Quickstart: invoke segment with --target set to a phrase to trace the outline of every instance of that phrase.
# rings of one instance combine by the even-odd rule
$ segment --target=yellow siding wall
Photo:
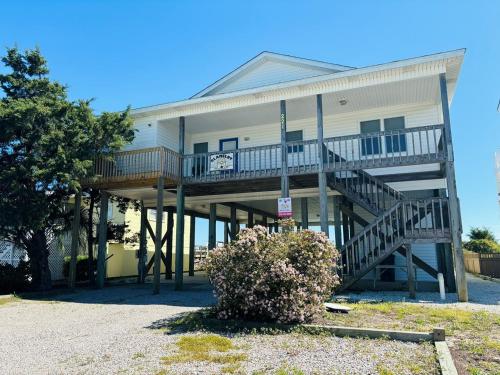
[[[137,276],[137,263],[136,252],[139,247],[139,243],[129,244],[114,243],[108,242],[107,256],[114,255],[107,261],[107,277],[112,277]],[[117,209],[113,211],[113,222],[117,223],[125,221],[131,234],[140,232],[140,212],[130,209],[124,214],[119,214]],[[189,249],[189,241],[190,221],[189,216],[185,216],[184,231],[184,271],[188,271]],[[154,243],[148,233],[147,249],[148,255],[147,262],[154,256]],[[173,269],[175,272],[175,265],[176,221],[176,216],[174,213],[173,244]],[[162,237],[165,233],[167,228],[167,216],[165,212],[163,219],[162,230]],[[155,230],[156,225],[156,221],[150,220],[151,227]],[[161,273],[166,272],[163,262],[161,265]],[[166,243],[161,251],[166,255]],[[152,274],[152,267],[149,273]]]

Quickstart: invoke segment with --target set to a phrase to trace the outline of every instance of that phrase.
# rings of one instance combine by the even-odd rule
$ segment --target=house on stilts
[[[381,289],[409,287],[412,294],[416,290],[437,290],[437,273],[443,273],[447,290],[457,291],[460,301],[468,300],[461,243],[461,220],[455,180],[454,159],[449,107],[454,95],[465,50],[457,50],[358,68],[267,52],[263,52],[187,100],[134,109],[132,113],[137,131],[135,140],[111,160],[95,160],[96,179],[84,183],[100,188],[105,193],[140,200],[143,205],[140,230],[142,238],[138,256],[140,279],[153,269],[154,290],[158,293],[161,268],[174,277],[177,289],[183,288],[183,270],[193,273],[195,217],[203,217],[209,220],[208,248],[216,247],[216,222],[224,222],[224,242],[234,239],[240,225],[266,224],[270,231],[277,230],[277,198],[291,196],[293,216],[299,229],[315,228],[327,233],[341,251],[342,288],[370,288]],[[103,286],[106,243],[103,239],[99,245],[99,285]],[[154,240],[154,250],[147,259],[146,235]],[[147,209],[156,209],[155,224],[148,220]],[[101,221],[106,222],[107,200],[103,199]]]

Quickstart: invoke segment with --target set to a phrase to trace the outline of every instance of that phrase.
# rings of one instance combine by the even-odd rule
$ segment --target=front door
[[[194,154],[196,154],[193,166],[192,175],[195,176],[205,175],[208,170],[208,155],[207,157],[208,149],[208,142],[203,142],[199,143],[194,143],[193,148]]]
[[[219,150],[222,151],[230,151],[237,150],[238,148],[238,138],[228,138],[226,139],[221,139],[219,142]],[[236,172],[238,171],[238,155],[235,151],[234,156],[233,167],[234,165],[233,171]]]

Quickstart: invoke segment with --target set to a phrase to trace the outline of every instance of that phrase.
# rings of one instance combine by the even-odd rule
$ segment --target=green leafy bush
[[[464,243],[464,248],[467,250],[478,253],[500,253],[500,245],[496,242],[492,240],[488,239],[473,239]]]
[[[89,279],[88,266],[88,256],[77,255],[76,276],[76,281],[84,281]],[[66,278],[69,277],[69,269],[70,257],[68,256],[64,258],[63,273]],[[93,261],[94,265],[93,269],[96,269],[97,263],[95,259]]]
[[[30,284],[31,275],[28,262],[21,260],[16,268],[14,265],[0,263],[0,293],[4,294],[7,293],[21,292],[29,288]]]
[[[314,316],[323,311],[323,303],[330,298],[339,281],[336,271],[338,254],[337,250],[324,234],[308,230],[298,232],[286,231],[270,234],[264,226],[258,226],[242,230],[236,241],[212,251],[207,258],[207,271],[218,301],[216,308],[218,317],[222,319],[244,319],[274,321],[285,323],[310,321]]]

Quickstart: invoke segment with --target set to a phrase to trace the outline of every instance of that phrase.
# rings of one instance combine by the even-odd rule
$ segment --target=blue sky
[[[68,85],[71,98],[95,98],[94,107],[97,111],[121,110],[127,106],[138,107],[187,98],[260,52],[266,50],[353,66],[364,66],[465,47],[467,51],[451,113],[455,150],[457,182],[465,232],[471,226],[488,226],[500,237],[500,208],[497,202],[494,169],[494,151],[500,149],[499,114],[496,110],[500,95],[500,2],[496,1],[273,1],[53,1],[2,2],[2,20],[0,24],[0,48],[16,45],[22,49],[39,46],[50,63],[51,77]],[[206,242],[206,226],[199,225],[197,244]],[[222,239],[221,227],[217,238]]]

